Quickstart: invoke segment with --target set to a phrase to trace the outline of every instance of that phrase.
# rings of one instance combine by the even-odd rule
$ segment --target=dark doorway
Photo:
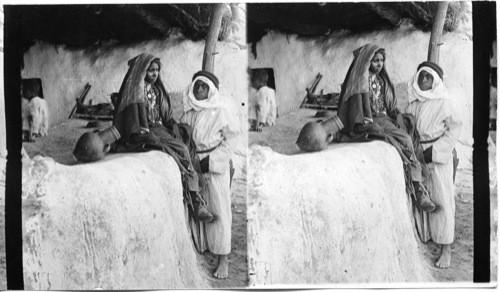
[[[37,96],[43,99],[44,98],[43,93],[43,91],[42,82],[40,78],[29,78],[27,79],[22,79],[22,88],[23,92],[30,92],[34,95],[32,96]]]

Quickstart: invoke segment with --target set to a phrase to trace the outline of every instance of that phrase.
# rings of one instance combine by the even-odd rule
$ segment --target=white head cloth
[[[215,86],[211,80],[203,76],[197,76],[192,82],[187,89],[183,96],[183,100],[184,112],[194,109],[195,111],[199,111],[203,109],[210,108],[217,108],[226,107],[220,95],[219,96],[219,91]],[[199,80],[205,83],[209,86],[209,91],[207,99],[203,100],[197,100],[193,94],[194,84]]]
[[[409,101],[410,103],[416,100],[422,101],[423,102],[427,100],[436,99],[449,99],[449,94],[447,89],[442,80],[436,72],[432,69],[428,67],[424,66],[418,70],[414,77],[412,82],[408,83]],[[426,71],[433,76],[433,82],[431,90],[423,91],[421,90],[418,84],[418,77],[422,71]]]
[[[221,109],[219,118],[221,119],[221,123],[227,125],[229,131],[235,133],[241,132],[241,127],[239,121],[234,114],[237,110],[231,106],[228,100],[224,100],[211,80],[203,76],[197,76],[192,82],[184,93],[183,96],[183,102],[184,112],[188,112],[192,109],[196,111],[200,111],[204,109],[212,109],[219,108]],[[199,79],[209,86],[209,91],[207,99],[203,100],[197,100],[193,93],[194,85]]]

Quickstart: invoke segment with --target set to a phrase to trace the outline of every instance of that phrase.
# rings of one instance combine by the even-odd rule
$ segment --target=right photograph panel
[[[473,282],[473,180],[472,163],[473,73],[472,6],[470,2],[388,2],[382,3],[267,3],[247,4],[247,29],[249,80],[248,242],[249,287],[293,285],[312,285],[447,282]]]

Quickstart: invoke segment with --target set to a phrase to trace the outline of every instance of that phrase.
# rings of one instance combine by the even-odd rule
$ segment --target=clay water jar
[[[98,161],[104,158],[105,154],[110,151],[111,144],[118,140],[121,136],[115,126],[112,126],[100,132],[88,132],[83,134],[78,140],[74,150],[73,154],[76,159],[81,162],[93,162]]]
[[[300,150],[307,152],[321,151],[327,147],[327,146],[334,138],[343,127],[343,125],[339,118],[336,115],[328,119],[320,122],[308,122],[301,130],[297,139],[296,143]]]

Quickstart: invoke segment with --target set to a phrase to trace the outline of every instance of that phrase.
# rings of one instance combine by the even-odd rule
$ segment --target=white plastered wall
[[[201,70],[204,45],[204,41],[194,42],[187,40],[181,35],[176,35],[165,40],[157,41],[150,41],[131,46],[112,48],[103,48],[92,51],[76,50],[71,50],[64,47],[41,43],[37,43],[26,52],[24,56],[25,67],[22,72],[22,78],[41,78],[45,100],[49,103],[51,125],[58,125],[66,120],[75,104],[75,99],[80,96],[86,83],[90,83],[92,87],[87,96],[85,102],[92,100],[94,104],[106,102],[110,102],[110,94],[118,91],[128,68],[127,62],[136,55],[146,52],[154,55],[160,58],[163,64],[161,76],[167,90],[171,94],[175,108],[174,112],[177,118],[181,116],[181,94],[188,86],[194,73]],[[218,42],[215,60],[215,74],[219,77],[221,94],[234,101],[238,109],[237,113],[241,121],[246,120],[247,69],[247,58],[246,51],[234,43]]]
[[[340,86],[353,59],[352,51],[368,43],[373,43],[385,48],[387,54],[386,67],[393,83],[396,87],[396,94],[401,97],[405,92],[407,82],[411,80],[416,71],[418,64],[426,60],[430,33],[425,33],[406,25],[398,30],[384,31],[353,35],[343,32],[335,33],[327,37],[312,39],[301,39],[294,35],[289,36],[271,31],[257,43],[257,58],[249,51],[249,68],[269,67],[274,68],[277,102],[280,115],[285,115],[298,109],[306,93],[306,88],[311,86],[317,74],[321,73],[323,77],[317,88],[317,93],[323,89],[325,93],[340,92]],[[448,88],[451,95],[456,101],[462,112],[463,120],[463,126],[459,144],[457,148],[461,163],[459,167],[471,167],[472,147],[473,64],[472,51],[472,41],[469,34],[462,32],[457,33],[444,33],[442,40],[443,44],[440,48],[440,62],[445,74],[444,81]],[[404,100],[399,106],[404,107]]]

